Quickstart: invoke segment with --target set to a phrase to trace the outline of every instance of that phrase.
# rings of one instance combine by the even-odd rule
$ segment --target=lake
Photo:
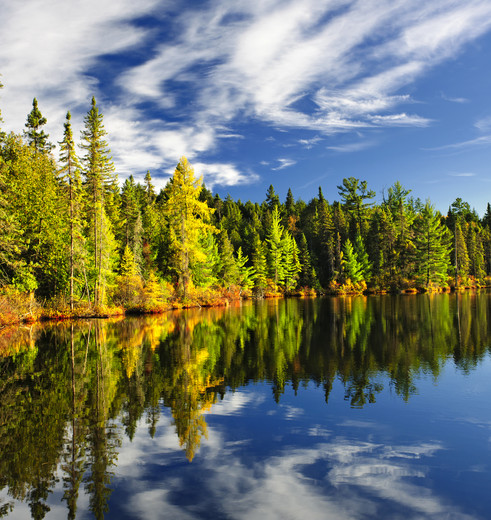
[[[293,299],[250,302],[221,309],[198,309],[145,317],[27,325],[4,332],[0,339],[0,515],[9,518],[234,519],[487,519],[491,513],[491,293],[483,291],[448,294]]]

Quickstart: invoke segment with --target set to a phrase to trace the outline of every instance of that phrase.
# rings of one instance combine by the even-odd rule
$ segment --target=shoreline
[[[96,319],[106,319],[117,317],[155,315],[161,315],[170,311],[203,308],[215,308],[226,307],[243,301],[252,300],[284,299],[291,298],[305,298],[357,296],[396,295],[409,295],[465,292],[491,288],[491,286],[464,286],[456,287],[450,286],[426,288],[412,288],[392,290],[388,289],[366,289],[362,291],[345,291],[341,290],[335,291],[299,291],[288,294],[282,294],[276,293],[266,294],[261,297],[254,297],[249,295],[236,298],[215,300],[211,302],[175,302],[148,309],[103,306],[97,308],[91,307],[82,308],[71,311],[67,309],[51,309],[39,306],[31,313],[18,316],[3,320],[0,326],[0,333],[5,329],[18,325],[49,321],[58,322],[73,320]]]

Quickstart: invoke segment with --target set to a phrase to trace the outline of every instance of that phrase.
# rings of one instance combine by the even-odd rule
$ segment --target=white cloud
[[[425,150],[435,151],[448,150],[460,150],[468,148],[476,147],[481,146],[487,146],[491,144],[491,135],[486,135],[470,140],[444,145],[437,147],[429,148],[425,148]]]
[[[483,132],[489,132],[491,129],[491,116],[487,116],[482,118],[475,122],[474,126]]]
[[[281,170],[288,167],[295,165],[297,161],[296,161],[292,159],[284,158],[280,158],[276,161],[278,161],[279,165],[271,169],[275,171]]]
[[[68,108],[74,113],[74,128],[86,111],[91,94],[112,97],[110,109],[102,98],[102,107],[117,168],[124,176],[147,169],[167,172],[182,154],[194,159],[221,148],[224,139],[241,138],[242,133],[234,130],[234,122],[253,120],[280,129],[304,128],[325,135],[362,129],[430,125],[430,119],[401,107],[415,103],[405,89],[443,60],[455,57],[463,47],[491,29],[491,3],[487,0],[436,0],[429,3],[425,0],[366,0],[360,3],[353,0],[269,0],[262,2],[214,0],[200,7],[176,6],[163,0],[122,1],[93,0],[66,2],[59,0],[30,0],[4,3],[0,20],[2,77],[5,88],[0,97],[6,128],[21,131],[34,96],[38,97],[42,112],[48,117],[48,130],[54,141],[60,140],[64,116]],[[210,182],[228,185],[254,181],[258,176],[250,172],[239,172],[235,165],[225,164],[213,175],[209,164]],[[120,60],[109,90],[99,83],[97,68],[103,66],[101,59],[113,53]],[[133,22],[146,15],[156,16],[163,26],[149,28]],[[125,60],[128,51],[138,50],[138,61]],[[302,99],[315,103],[316,108],[302,108]],[[316,142],[307,140],[301,144],[308,147]],[[175,116],[171,123],[166,117],[169,112]],[[148,107],[158,110],[148,117]],[[172,19],[165,18],[172,8]]]
[[[322,141],[322,137],[316,136],[310,139],[300,139],[298,142],[307,149],[311,149],[317,144]]]
[[[255,182],[259,179],[258,175],[252,172],[242,172],[232,164],[228,163],[211,163],[207,164],[198,162],[193,164],[196,174],[203,175],[204,181],[208,189],[212,189],[217,184],[224,186],[233,186],[246,184]]]
[[[468,172],[464,172],[460,173],[448,173],[449,176],[456,177],[472,177],[476,176],[476,173]]]
[[[445,95],[447,94],[442,93],[442,99],[449,102],[462,104],[469,103],[469,99],[461,97],[452,97]]]
[[[359,151],[364,150],[378,144],[374,141],[368,140],[367,141],[363,141],[343,144],[332,146],[327,147],[327,149],[343,153],[350,153]]]

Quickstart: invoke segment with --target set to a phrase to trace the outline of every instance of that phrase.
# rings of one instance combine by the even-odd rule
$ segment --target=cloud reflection
[[[144,432],[134,438],[133,456],[125,459],[118,469],[126,475],[129,496],[127,507],[133,517],[146,519],[168,517],[182,519],[213,518],[218,510],[223,518],[244,519],[259,518],[272,519],[352,519],[386,517],[412,519],[423,518],[438,519],[449,518],[470,519],[474,517],[465,514],[428,486],[430,459],[445,447],[439,442],[429,442],[417,445],[393,445],[336,436],[318,426],[313,432],[311,424],[304,428],[285,426],[285,434],[295,433],[297,447],[280,446],[276,452],[261,450],[260,441],[239,438],[236,430],[225,431],[218,423],[209,424],[207,441],[203,443],[200,454],[193,464],[182,465],[183,454],[178,455],[175,442],[173,454],[169,449],[171,428],[159,429],[160,438],[150,443]],[[229,402],[219,410],[222,417],[227,408],[235,416],[247,401],[253,408],[260,402],[253,397],[235,391]],[[161,464],[166,457],[174,463],[158,475],[150,474],[148,467],[154,464]],[[137,460],[141,463],[138,470],[140,482],[134,486],[124,468],[134,467]],[[362,429],[364,436],[371,439],[376,426],[369,431],[368,422]]]

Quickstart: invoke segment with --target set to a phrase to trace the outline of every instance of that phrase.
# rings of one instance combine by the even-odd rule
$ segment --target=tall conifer
[[[82,159],[86,187],[89,198],[89,212],[91,216],[91,220],[94,267],[94,301],[96,305],[102,303],[102,296],[105,283],[103,276],[103,259],[109,257],[111,252],[106,250],[112,239],[112,231],[105,212],[106,197],[115,181],[114,166],[106,138],[107,133],[103,123],[103,116],[96,103],[95,97],[92,97],[91,108],[84,119],[85,127],[81,134],[82,139],[81,146],[85,151],[85,155]]]

